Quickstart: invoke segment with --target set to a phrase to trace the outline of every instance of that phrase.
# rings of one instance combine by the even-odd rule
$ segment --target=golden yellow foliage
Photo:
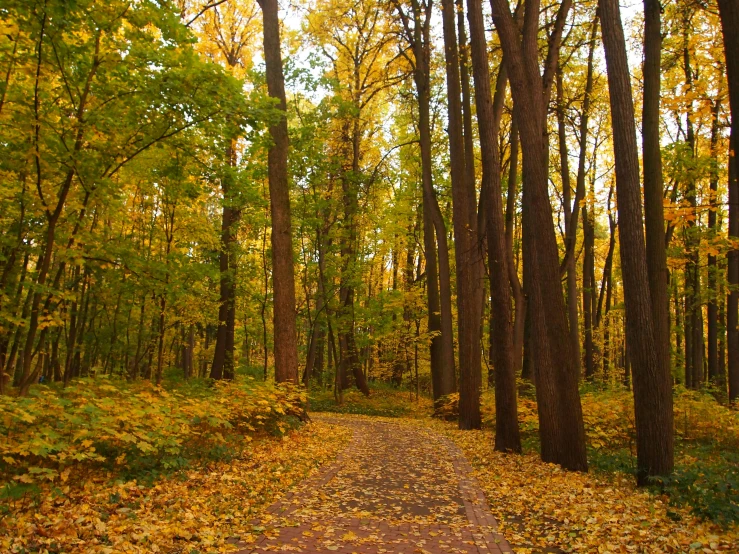
[[[347,443],[349,434],[347,429],[318,422],[309,424],[280,438],[264,437],[254,441],[234,460],[208,464],[177,473],[148,487],[134,481],[111,483],[107,474],[100,473],[87,480],[83,487],[62,493],[45,487],[37,504],[24,499],[10,505],[10,512],[0,523],[0,550],[6,552],[43,551],[56,544],[56,551],[71,553],[116,553],[189,552],[193,549],[222,552],[236,549],[228,538],[251,542],[259,532],[250,523],[291,487],[331,459]]]

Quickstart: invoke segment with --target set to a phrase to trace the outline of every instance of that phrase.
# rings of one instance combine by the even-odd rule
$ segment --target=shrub
[[[284,433],[291,422],[303,417],[304,394],[296,390],[253,381],[217,383],[209,387],[192,388],[186,392],[170,392],[147,383],[130,384],[99,378],[95,380],[82,380],[71,387],[60,390],[36,386],[29,397],[18,398],[0,396],[0,483],[6,494],[12,494],[21,484],[30,485],[45,481],[66,483],[71,480],[80,480],[91,470],[102,469],[129,477],[143,471],[165,471],[183,467],[192,458],[213,455],[222,457],[243,440],[247,434],[257,432]]]

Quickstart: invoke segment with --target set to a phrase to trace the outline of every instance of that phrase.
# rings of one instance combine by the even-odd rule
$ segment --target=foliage
[[[255,438],[228,461],[211,461],[158,480],[152,488],[135,480],[110,482],[108,474],[97,472],[78,487],[43,488],[42,494],[6,501],[4,517],[0,521],[0,551],[11,553],[35,552],[95,554],[172,552],[195,553],[232,551],[237,540],[250,544],[259,536],[260,529],[253,527],[252,521],[295,484],[317,470],[319,466],[331,460],[348,441],[348,430],[320,423],[310,423],[299,430],[289,431],[281,438],[269,436]]]
[[[739,445],[739,413],[719,404],[711,394],[677,388],[675,396],[676,472],[655,485],[654,491],[658,494],[666,493],[671,503],[692,508],[699,517],[707,518],[724,525],[739,521],[739,491],[736,468]],[[588,453],[591,466],[604,474],[625,473],[633,474],[636,466],[635,429],[632,392],[622,389],[607,389],[586,391],[581,398],[588,447]],[[519,421],[525,446],[530,450],[538,450],[538,422],[536,401],[523,396],[519,400]],[[490,390],[482,395],[483,422],[486,427],[494,428],[495,420],[494,396]]]
[[[459,415],[459,393],[454,393],[440,397],[435,406],[434,412],[434,416],[444,420],[450,421],[457,418]]]
[[[0,470],[4,496],[17,496],[19,492],[45,481],[60,486],[74,486],[83,482],[92,473],[102,470],[124,477],[141,476],[141,472],[159,472],[185,467],[194,458],[222,457],[229,453],[239,453],[240,437],[258,432],[285,433],[297,417],[303,418],[304,393],[260,382],[218,383],[213,386],[171,391],[145,383],[131,385],[99,378],[95,380],[82,380],[73,386],[59,391],[38,386],[30,396],[21,398],[0,397],[0,428],[3,438],[0,448]]]

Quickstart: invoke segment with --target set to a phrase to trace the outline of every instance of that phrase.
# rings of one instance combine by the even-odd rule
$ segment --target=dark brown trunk
[[[287,168],[289,143],[286,113],[277,122],[269,127],[273,143],[268,152],[268,167],[272,229],[272,261],[274,304],[274,337],[275,381],[298,383],[298,364],[295,293],[290,200]],[[259,0],[263,13],[264,47],[267,86],[270,97],[277,99],[280,111],[286,112],[286,99],[280,44],[280,26],[277,0]]]
[[[510,152],[508,182],[505,219],[506,248],[508,259],[508,270],[510,286],[513,294],[515,315],[514,328],[514,361],[516,374],[522,373],[522,377],[530,378],[530,375],[523,375],[524,346],[526,311],[526,298],[518,274],[517,259],[514,253],[514,234],[515,228],[519,154],[518,150],[518,131],[514,118],[511,123],[510,140]],[[505,65],[501,65],[499,71],[506,71]]]
[[[558,68],[556,76],[556,88],[557,106],[556,111],[560,165],[560,173],[562,186],[565,235],[565,244],[576,241],[577,223],[571,221],[572,204],[571,185],[565,118],[564,92],[562,70]],[[578,375],[581,374],[581,361],[580,347],[576,260],[574,254],[567,257],[565,261],[567,301],[570,334]],[[573,208],[577,211],[577,203]],[[583,143],[581,138],[581,150]]]
[[[491,95],[487,49],[481,0],[467,0],[477,117],[482,158],[482,184],[481,191],[484,201],[491,303],[491,335],[492,357],[495,373],[496,438],[495,450],[507,452],[521,452],[521,443],[517,415],[516,384],[516,370],[513,334],[513,324],[510,311],[511,303],[508,262],[509,257],[505,233],[500,176],[500,158],[498,136],[507,81],[499,75],[494,101]]]
[[[586,380],[592,380],[595,374],[593,328],[593,313],[592,308],[595,284],[593,279],[594,257],[594,215],[592,211],[592,203],[585,201],[582,208],[583,241],[582,290],[584,335],[584,346],[585,376]]]
[[[692,387],[697,389],[703,387],[703,328],[700,263],[700,228],[698,224],[697,199],[697,184],[695,178],[688,173],[685,192],[685,197],[689,205],[692,216],[688,221],[685,244],[688,256],[688,262],[685,268],[686,280],[686,314],[690,317],[691,351],[690,367],[692,372],[691,381]],[[683,17],[683,68],[685,76],[685,84],[688,91],[692,90],[693,82],[693,74],[689,46],[689,27],[691,23],[690,13],[686,13]],[[686,139],[689,150],[689,156],[694,159],[696,152],[696,142],[693,121],[692,104],[688,102],[686,117]]]
[[[638,152],[633,102],[627,56],[618,0],[600,0],[599,5],[607,69],[613,131],[622,275],[624,282],[624,298],[627,322],[626,327],[629,360],[632,365],[637,443],[637,480],[640,485],[647,485],[651,476],[669,475],[673,468],[673,421],[671,376],[659,362],[655,342],[640,190]]]
[[[654,347],[656,351],[660,374],[667,375],[671,372],[668,279],[666,256],[663,198],[664,190],[660,144],[660,71],[662,40],[661,29],[661,15],[662,5],[659,0],[644,0],[644,15],[645,19],[643,72],[644,78],[642,132],[642,144],[644,183],[644,208],[647,263],[654,335]]]
[[[479,398],[481,382],[481,347],[479,338],[481,307],[478,296],[481,283],[479,275],[480,250],[477,243],[476,214],[469,208],[475,205],[475,198],[471,198],[466,176],[459,61],[455,23],[455,8],[453,0],[443,0],[442,5],[448,108],[448,127],[452,189],[457,287],[458,333],[460,378],[459,425],[460,429],[475,429],[480,427],[481,421]]]
[[[708,278],[707,283],[708,292],[707,311],[707,340],[708,376],[712,384],[721,387],[725,385],[723,373],[719,372],[718,355],[718,272],[717,260],[715,255],[709,253],[707,263]],[[708,215],[708,232],[711,240],[717,237],[718,185],[719,178],[718,143],[720,134],[719,119],[721,108],[721,103],[720,99],[714,102],[712,113],[710,145],[711,164],[709,184],[710,190],[709,203],[710,207]]]
[[[727,283],[729,290],[726,308],[726,326],[728,391],[730,404],[739,400],[739,249],[732,249],[728,254]],[[739,98],[737,98],[736,109],[732,109],[732,130],[731,130],[728,179],[729,189],[729,217],[728,228],[729,238],[735,241],[739,241],[739,172],[735,151],[739,135],[739,120],[735,126],[734,121],[739,118]],[[737,85],[739,89],[739,63],[737,63]],[[739,25],[739,7],[736,11],[736,20]]]
[[[739,4],[734,0],[718,0],[719,11],[723,35],[731,116],[731,143],[729,155],[729,211],[728,234],[731,239],[739,241],[739,173],[736,158],[736,145],[739,140],[739,32]],[[727,346],[727,359],[729,383],[729,401],[733,402],[739,399],[739,257],[739,250],[734,249],[729,252],[728,259],[727,278],[730,289],[726,306]]]
[[[523,156],[523,198],[524,270],[531,326],[542,451],[542,459],[572,470],[587,470],[584,428],[577,379],[577,370],[573,353],[565,302],[560,280],[559,257],[549,197],[545,107],[548,103],[554,69],[557,63],[562,29],[571,3],[565,0],[560,6],[548,53],[544,79],[539,72],[538,26],[540,2],[535,0],[527,3],[524,18],[523,43],[507,2],[503,0],[493,0],[493,18],[500,37],[513,94],[516,121],[519,127]]]
[[[441,334],[432,339],[431,352],[433,395],[435,400],[456,391],[456,383],[454,358],[450,268],[446,229],[433,184],[433,169],[430,110],[430,28],[432,3],[426,3],[423,19],[420,10],[414,10],[412,30],[402,10],[397,7],[406,27],[406,35],[412,46],[415,60],[414,77],[418,99],[423,198],[422,202],[424,226],[424,243],[426,262],[429,331],[436,330]]]
[[[213,360],[210,372],[210,378],[218,380],[223,379],[232,379],[234,375],[234,349],[236,297],[237,247],[237,235],[241,212],[235,204],[235,195],[228,172],[236,163],[233,141],[229,141],[225,154],[228,167],[222,179],[223,205],[222,210],[221,242],[219,256],[219,271],[220,275],[219,290],[220,295],[219,300],[218,325],[216,335]]]

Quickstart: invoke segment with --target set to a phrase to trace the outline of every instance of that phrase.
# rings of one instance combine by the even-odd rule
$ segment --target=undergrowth
[[[677,388],[674,397],[675,429],[675,470],[672,475],[655,483],[653,487],[655,494],[667,494],[673,505],[690,507],[696,515],[725,526],[739,522],[739,413],[717,402],[714,396],[707,392],[698,392]],[[591,469],[598,472],[634,475],[636,468],[636,436],[632,392],[622,389],[586,389],[582,393],[581,398],[587,441],[588,459]],[[531,389],[522,384],[518,407],[523,446],[525,451],[539,451],[537,406]],[[481,402],[484,427],[495,428],[495,411],[493,391],[483,393]]]
[[[303,414],[304,392],[247,379],[240,382],[217,383],[205,382],[190,384],[186,388],[169,391],[146,382],[133,384],[98,377],[94,380],[81,380],[66,388],[34,387],[28,397],[0,397],[0,500],[10,500],[39,492],[39,486],[66,487],[82,483],[93,473],[105,472],[115,479],[153,481],[163,474],[184,468],[195,462],[226,460],[238,454],[245,440],[257,433],[283,434],[298,423]]]

